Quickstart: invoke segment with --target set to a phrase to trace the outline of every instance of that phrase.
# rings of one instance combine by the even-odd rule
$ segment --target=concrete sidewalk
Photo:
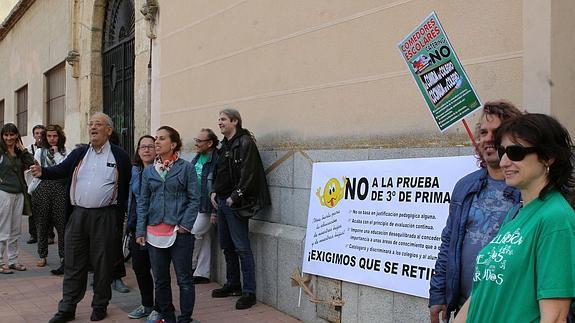
[[[59,267],[56,244],[49,246],[48,266],[41,268],[36,267],[37,255],[36,244],[25,244],[28,239],[27,218],[23,216],[23,224],[22,235],[19,242],[20,250],[20,256],[19,261],[27,267],[27,271],[10,274],[0,274],[0,322],[14,323],[19,322],[47,322],[57,310],[57,305],[62,295],[62,277],[51,275],[50,270]],[[211,298],[211,290],[221,286],[214,283],[196,285],[196,300],[193,318],[203,323],[216,322],[231,322],[235,323],[248,322],[301,322],[263,303],[258,303],[249,310],[235,310],[235,302],[238,297],[233,297],[218,299]],[[126,265],[127,276],[123,279],[132,292],[124,294],[113,291],[112,299],[108,309],[108,317],[101,322],[144,322],[146,319],[134,320],[128,318],[127,314],[141,303],[134,274],[129,261]],[[91,288],[87,288],[86,296],[78,305],[75,322],[88,322],[91,311],[90,305],[92,298]],[[179,295],[174,275],[172,273],[172,286],[174,304],[179,310],[178,299]]]

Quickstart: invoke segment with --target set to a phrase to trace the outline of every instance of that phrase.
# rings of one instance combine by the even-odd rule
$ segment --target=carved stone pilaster
[[[75,50],[70,50],[66,58],[66,62],[72,67],[72,77],[77,78],[79,77],[79,66],[80,54]]]
[[[159,4],[157,0],[146,0],[145,4],[142,7],[140,11],[144,16],[148,26],[147,31],[147,37],[151,39],[156,39],[156,30],[155,32],[156,26],[157,15],[159,8]]]

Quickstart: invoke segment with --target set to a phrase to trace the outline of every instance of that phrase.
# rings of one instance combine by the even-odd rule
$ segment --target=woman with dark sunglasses
[[[497,236],[478,254],[472,293],[454,322],[566,322],[571,300],[575,295],[575,211],[565,198],[575,185],[573,174],[573,144],[567,130],[554,118],[541,114],[526,114],[503,122],[496,135],[495,141],[507,184],[520,189],[523,203],[511,209]]]

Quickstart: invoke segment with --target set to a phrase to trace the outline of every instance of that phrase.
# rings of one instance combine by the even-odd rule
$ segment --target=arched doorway
[[[118,136],[119,143],[128,153],[132,157],[134,149],[134,42],[135,16],[133,0],[109,0],[106,5],[102,51],[102,72],[103,94],[103,112],[109,115],[114,123],[114,129]]]

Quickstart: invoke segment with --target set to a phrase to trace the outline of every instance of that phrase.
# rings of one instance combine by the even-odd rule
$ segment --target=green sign
[[[473,112],[481,106],[480,100],[468,78],[436,15],[433,11],[424,21],[397,45],[423,96],[440,131],[444,131]]]

